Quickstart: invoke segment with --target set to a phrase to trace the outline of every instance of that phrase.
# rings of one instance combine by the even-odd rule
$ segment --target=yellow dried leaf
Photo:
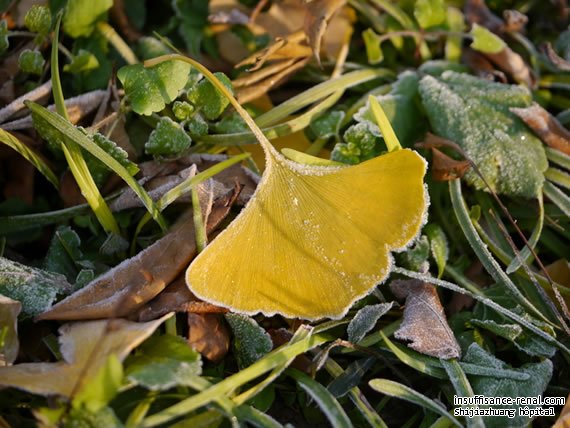
[[[205,301],[242,313],[280,314],[293,318],[314,319],[342,317],[354,302],[367,294],[389,274],[392,263],[390,251],[403,249],[416,237],[424,221],[427,205],[423,180],[427,162],[413,150],[401,149],[352,167],[303,165],[287,159],[275,150],[248,114],[206,68],[191,59],[174,54],[147,61],[147,67],[168,59],[178,59],[191,63],[226,95],[256,136],[266,155],[266,168],[254,195],[236,219],[202,251],[186,271],[187,284],[193,293]]]

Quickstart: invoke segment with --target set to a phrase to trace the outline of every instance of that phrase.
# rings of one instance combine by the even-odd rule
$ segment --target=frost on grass
[[[470,375],[469,379],[475,395],[514,397],[534,397],[538,395],[543,395],[552,375],[553,365],[550,360],[546,359],[538,363],[530,363],[522,365],[519,369],[514,369],[505,363],[486,351],[474,342],[468,349],[462,361],[480,366],[498,369],[506,369],[529,375],[528,380],[520,380],[483,376],[476,376]],[[519,416],[518,409],[513,420],[506,417],[487,417],[483,418],[487,428],[503,427],[520,428],[527,427],[531,421],[527,416]],[[521,406],[510,405],[509,408],[516,408]]]
[[[225,317],[229,324],[234,335],[233,344],[234,349],[238,364],[240,368],[244,368],[252,364],[272,350],[272,342],[268,333],[258,325],[256,321],[250,317],[239,314],[227,314]]]
[[[195,377],[201,374],[201,363],[200,354],[189,346],[183,337],[168,335],[155,336],[146,341],[139,349],[139,353],[126,361],[126,375],[129,380],[150,390],[165,390],[177,386],[189,386],[193,385]]]
[[[544,181],[544,172],[548,165],[542,144],[526,127],[522,121],[508,110],[512,107],[526,107],[530,105],[532,96],[529,91],[522,87],[489,82],[472,76],[449,71],[444,73],[438,78],[426,76],[420,81],[419,90],[430,122],[435,133],[460,145],[479,168],[493,190],[499,193],[530,198],[538,196]],[[483,182],[472,169],[465,176],[467,182],[479,189],[486,189]]]
[[[367,333],[373,329],[379,319],[391,309],[393,305],[393,301],[389,303],[384,303],[366,306],[358,311],[349,324],[347,330],[349,342],[358,343]]]
[[[49,272],[31,267],[0,257],[0,294],[18,301],[22,304],[22,313],[27,316],[34,316],[39,314],[50,308],[57,295],[70,293],[72,287],[63,275]]]

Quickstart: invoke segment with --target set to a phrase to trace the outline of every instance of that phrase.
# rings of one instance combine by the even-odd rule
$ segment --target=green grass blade
[[[99,222],[105,231],[119,235],[120,231],[119,227],[112,213],[98,189],[93,179],[81,152],[81,148],[76,145],[76,140],[72,138],[69,140],[65,140],[60,143],[70,170],[80,189],[82,194],[92,209]],[[57,113],[51,113],[53,117],[57,117],[64,123],[71,127],[65,104],[59,73],[58,57],[59,37],[59,31],[61,20],[61,12],[58,16],[52,43],[51,56],[51,71],[52,89]],[[26,106],[30,108],[30,102],[25,102]],[[53,124],[52,120],[46,119],[48,123]]]
[[[561,190],[550,182],[546,181],[543,187],[543,191],[544,195],[550,199],[565,215],[570,217],[570,198]]]
[[[324,413],[329,421],[330,425],[334,428],[349,428],[353,426],[350,420],[342,407],[330,392],[322,385],[305,374],[295,369],[289,369],[285,372],[297,381],[298,385],[314,399]]]
[[[526,319],[496,303],[488,298],[472,293],[461,287],[455,284],[420,273],[407,270],[396,266],[393,270],[394,273],[399,273],[408,277],[421,280],[459,293],[468,295],[474,299],[491,308],[508,318],[519,324],[535,334],[544,340],[548,343],[552,344],[570,356],[570,349],[550,335]]]
[[[136,193],[152,216],[164,231],[167,231],[167,226],[158,209],[154,202],[145,190],[118,161],[102,149],[74,126],[57,114],[50,111],[36,103],[28,102],[26,104],[28,108],[48,122],[54,128],[67,138],[76,143],[101,161],[114,172],[125,181],[128,186]]]
[[[21,142],[18,138],[6,131],[0,128],[0,141],[10,147],[17,152],[28,161],[57,189],[59,188],[59,183],[57,177],[51,169],[36,152]]]
[[[261,428],[282,428],[283,426],[270,416],[251,406],[241,406],[236,409],[235,414],[240,420],[245,421],[256,427]]]
[[[449,182],[449,188],[452,205],[459,224],[469,244],[484,267],[495,281],[504,284],[513,294],[513,295],[521,305],[529,310],[540,319],[549,322],[549,321],[520,291],[505,272],[501,268],[484,244],[475,229],[470,218],[469,213],[461,192],[461,181],[457,179]]]
[[[384,141],[387,147],[388,153],[402,148],[400,143],[383,109],[378,101],[372,94],[369,98],[369,103],[378,126],[384,138]]]
[[[542,194],[538,196],[539,208],[539,216],[537,222],[529,239],[528,238],[528,243],[512,261],[506,268],[506,273],[509,274],[513,273],[521,267],[522,263],[530,263],[533,256],[531,250],[535,249],[541,235],[544,223],[544,207]]]
[[[141,427],[151,427],[166,423],[173,419],[184,415],[200,407],[228,394],[254,379],[273,369],[284,362],[315,347],[332,340],[327,336],[319,334],[313,334],[302,340],[293,344],[284,345],[268,354],[253,364],[207,389],[200,393],[179,402],[155,414],[148,417],[142,422]]]
[[[194,187],[191,191],[191,195],[193,214],[193,221],[195,232],[195,237],[197,252],[203,251],[207,244],[207,238],[205,222],[202,214],[202,210],[197,190]]]
[[[348,391],[348,395],[356,408],[372,427],[385,428],[389,428],[376,411],[370,404],[358,387],[354,387]],[[324,367],[335,379],[344,373],[344,371],[340,365],[330,357],[328,357]]]
[[[570,170],[570,156],[558,150],[546,146],[545,150],[548,160],[551,162],[568,170]]]
[[[266,136],[270,140],[297,132],[306,128],[311,122],[316,117],[336,104],[344,92],[342,91],[337,91],[318,103],[314,106],[305,112],[288,121],[272,126],[263,128],[262,131]],[[208,144],[213,144],[217,146],[236,146],[258,143],[253,133],[248,131],[238,133],[207,135],[200,137],[199,141]]]
[[[565,188],[570,190],[570,174],[567,173],[559,169],[550,167],[545,173],[545,178],[553,183],[557,185]]]
[[[394,77],[393,72],[383,69],[364,69],[347,73],[335,79],[324,82],[313,87],[290,99],[256,118],[257,126],[264,127],[274,124],[298,110],[312,103],[320,100],[342,89],[346,89],[379,77]]]
[[[458,427],[462,427],[462,424],[447,411],[447,410],[437,403],[424,395],[402,384],[386,379],[374,379],[369,382],[370,387],[379,392],[389,396],[407,401],[429,410],[446,418],[453,422],[454,425]]]
[[[474,392],[461,366],[456,359],[447,360],[441,359],[442,365],[446,371],[451,382],[458,396],[463,397],[474,397]],[[483,420],[479,415],[472,418],[466,418],[467,426],[470,428],[486,428]]]

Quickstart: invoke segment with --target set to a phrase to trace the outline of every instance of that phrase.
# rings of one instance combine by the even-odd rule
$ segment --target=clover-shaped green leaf
[[[150,135],[148,140],[145,145],[145,152],[148,154],[167,157],[173,157],[182,154],[191,146],[192,139],[179,124],[167,117],[162,117],[155,128]]]
[[[41,75],[45,64],[45,60],[40,52],[35,50],[26,49],[21,52],[19,57],[18,62],[19,67],[23,72],[32,74]]]
[[[209,120],[217,119],[224,111],[229,104],[229,100],[207,80],[204,79],[196,85],[190,88],[187,95],[189,100],[190,101],[203,112],[204,116]],[[233,91],[231,82],[225,74],[221,73],[213,73],[230,91]]]
[[[64,31],[73,38],[84,37],[89,37],[94,30],[96,23],[103,18],[106,13],[113,5],[113,0],[68,0],[63,19]]]
[[[185,85],[188,79],[190,70],[190,65],[176,61],[168,61],[151,68],[146,68],[141,64],[130,65],[122,68],[118,71],[117,76],[123,85],[125,90],[126,95],[130,101],[133,109],[136,113],[143,115],[148,115],[163,110],[166,105],[176,99],[180,91]]]
[[[50,11],[48,7],[42,5],[34,4],[28,11],[25,16],[24,19],[25,26],[31,31],[37,33],[41,35],[46,35],[49,31],[51,26],[52,20]]]
[[[64,65],[63,70],[67,72],[74,73],[78,73],[87,71],[95,69],[99,67],[99,62],[97,58],[90,52],[84,49],[80,49],[77,54],[73,56],[71,63]]]

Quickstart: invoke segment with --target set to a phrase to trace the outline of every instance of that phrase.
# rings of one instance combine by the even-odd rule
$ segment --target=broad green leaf
[[[533,397],[544,394],[552,375],[553,365],[550,360],[546,359],[540,362],[524,364],[519,368],[513,370],[530,375],[528,380],[499,379],[485,376],[468,376],[475,395],[511,397]],[[474,342],[468,349],[463,359],[464,362],[500,369],[504,368],[513,369],[505,363],[486,351]],[[525,416],[519,415],[518,411],[519,405],[506,406],[517,410],[514,418],[502,417],[482,417],[487,428],[502,427],[527,427],[532,420]]]
[[[91,412],[97,412],[105,408],[112,399],[116,396],[123,381],[123,367],[117,355],[113,353],[108,356],[106,361],[102,365],[99,370],[79,392],[73,399],[72,405],[76,408],[84,408]]]
[[[18,316],[22,308],[21,302],[12,299],[0,294],[0,366],[11,365],[17,358],[19,349],[18,330]]]
[[[33,164],[36,169],[46,177],[55,188],[59,188],[59,182],[53,171],[51,169],[40,156],[31,149],[21,142],[13,135],[0,128],[0,141],[15,150],[28,161]]]
[[[104,320],[64,324],[59,330],[60,334],[59,341],[63,360],[57,362],[23,363],[8,367],[0,367],[0,385],[7,387],[14,387],[35,394],[48,396],[53,395],[59,395],[68,398],[84,389],[89,387],[89,382],[97,377],[101,370],[108,362],[109,356],[114,355],[117,361],[110,363],[105,372],[101,373],[102,387],[97,394],[102,399],[110,396],[114,387],[105,386],[105,378],[111,380],[116,378],[119,371],[116,363],[123,361],[129,353],[153,333],[172,313],[159,319],[145,323],[136,323],[121,319]],[[91,393],[85,390],[86,397]],[[76,383],[81,380],[80,386]]]
[[[304,165],[288,160],[273,147],[253,120],[222,83],[202,65],[186,57],[172,55],[149,61],[148,65],[175,58],[192,64],[227,97],[254,134],[265,151],[266,168],[255,193],[237,218],[196,257],[186,272],[186,281],[190,289],[200,298],[244,314],[263,313],[267,315],[278,313],[293,318],[314,319],[342,317],[353,303],[366,295],[389,274],[392,267],[390,251],[405,248],[418,233],[423,223],[427,206],[424,186],[425,162],[417,153],[410,150],[398,150],[352,167],[328,167]]]
[[[414,8],[414,16],[422,29],[430,29],[428,28],[439,26],[445,23],[447,15],[446,12],[446,5],[444,0],[416,0]]]
[[[9,47],[8,34],[8,25],[7,20],[3,19],[1,20],[0,21],[0,54],[4,53],[8,48]]]
[[[59,226],[56,230],[52,238],[43,266],[45,270],[64,275],[70,283],[73,283],[78,273],[78,269],[76,262],[83,257],[80,247],[81,242],[79,237],[75,231],[69,226]]]
[[[383,303],[366,306],[359,310],[349,324],[347,330],[349,342],[357,343],[369,332],[373,329],[379,319],[391,309],[393,305],[393,301],[389,303]]]
[[[229,324],[233,333],[233,346],[238,364],[241,369],[249,366],[271,351],[273,345],[270,336],[263,328],[259,326],[255,320],[247,316],[238,314],[226,314],[225,317]]]
[[[145,153],[153,155],[167,157],[178,157],[186,152],[190,146],[192,141],[190,137],[180,125],[167,117],[162,117],[159,121],[155,128],[151,133],[148,140],[145,144]]]
[[[64,31],[73,38],[84,37],[89,37],[94,30],[96,22],[103,19],[106,13],[113,6],[113,0],[68,0],[63,19]]]
[[[478,167],[493,190],[497,193],[530,198],[538,196],[544,181],[544,173],[548,165],[542,143],[529,131],[521,120],[509,111],[509,107],[525,107],[531,104],[531,94],[526,88],[490,82],[468,75],[445,71],[440,77],[425,76],[420,83],[420,91],[425,109],[434,132],[459,144]],[[479,189],[486,189],[485,185],[472,169],[464,177],[467,182]]]
[[[201,114],[195,113],[190,120],[187,121],[185,125],[191,137],[195,138],[207,135],[208,134],[209,126]]]
[[[96,69],[99,67],[99,62],[95,55],[88,51],[84,49],[80,49],[77,54],[73,56],[71,63],[64,65],[63,70],[70,73],[80,73]]]
[[[407,71],[400,74],[391,91],[387,94],[376,97],[393,129],[395,134],[403,147],[411,147],[415,140],[422,131],[421,120],[420,119],[421,115],[416,102],[418,91],[418,75],[413,72]],[[380,131],[369,101],[365,106],[360,109],[354,118],[359,122],[369,122],[375,131],[376,135],[380,135]],[[412,122],[415,126],[409,126]]]
[[[18,62],[19,67],[23,72],[32,74],[41,75],[45,64],[45,60],[40,52],[36,50],[25,49],[21,52],[19,57]]]
[[[18,301],[22,304],[22,314],[28,316],[34,316],[48,309],[52,304],[58,295],[70,293],[72,288],[63,275],[57,274],[34,268],[0,257],[0,294]]]
[[[438,278],[442,277],[449,255],[449,247],[447,238],[442,228],[436,224],[429,224],[424,228],[424,232],[429,240],[431,250],[431,254],[437,265],[438,269]]]
[[[456,419],[440,404],[411,388],[402,384],[386,379],[374,379],[369,382],[370,387],[377,391],[386,395],[404,400],[425,408],[450,420],[455,426],[462,427],[462,424]]]
[[[362,32],[362,38],[365,44],[366,53],[369,64],[377,64],[383,61],[384,57],[381,45],[382,40],[376,32],[369,27],[368,29]]]
[[[47,34],[50,30],[52,20],[50,11],[48,7],[42,5],[34,4],[30,8],[26,13],[24,20],[25,25],[31,32],[35,32],[43,35]]]
[[[161,41],[154,37],[147,37],[143,36],[138,39],[136,49],[137,55],[142,61],[170,53],[172,50]],[[137,7],[137,9],[145,10],[145,8],[141,8]]]
[[[126,377],[132,382],[151,390],[166,390],[178,385],[185,386],[193,386],[195,377],[201,375],[201,363],[200,354],[189,346],[188,342],[180,337],[167,334],[159,336],[155,336],[146,341],[139,349],[137,355],[130,357],[126,362]]]
[[[117,72],[117,76],[123,85],[125,93],[129,100],[134,111],[139,114],[148,115],[163,110],[166,104],[171,103],[178,95],[181,90],[186,84],[190,70],[190,65],[176,61],[171,62],[164,62],[152,68],[146,68],[141,64],[130,65],[123,67]]]
[[[208,120],[215,120],[221,115],[229,104],[229,100],[210,82],[206,79],[202,79],[197,85],[191,87],[187,94],[188,100],[194,104],[194,106],[200,110]],[[230,79],[224,74],[220,72],[214,74],[219,81],[223,83],[228,90],[233,93],[233,89]]]
[[[486,28],[475,23],[474,22],[470,33],[473,38],[473,41],[471,45],[472,49],[485,53],[494,54],[501,52],[506,47],[506,43],[499,37]]]

